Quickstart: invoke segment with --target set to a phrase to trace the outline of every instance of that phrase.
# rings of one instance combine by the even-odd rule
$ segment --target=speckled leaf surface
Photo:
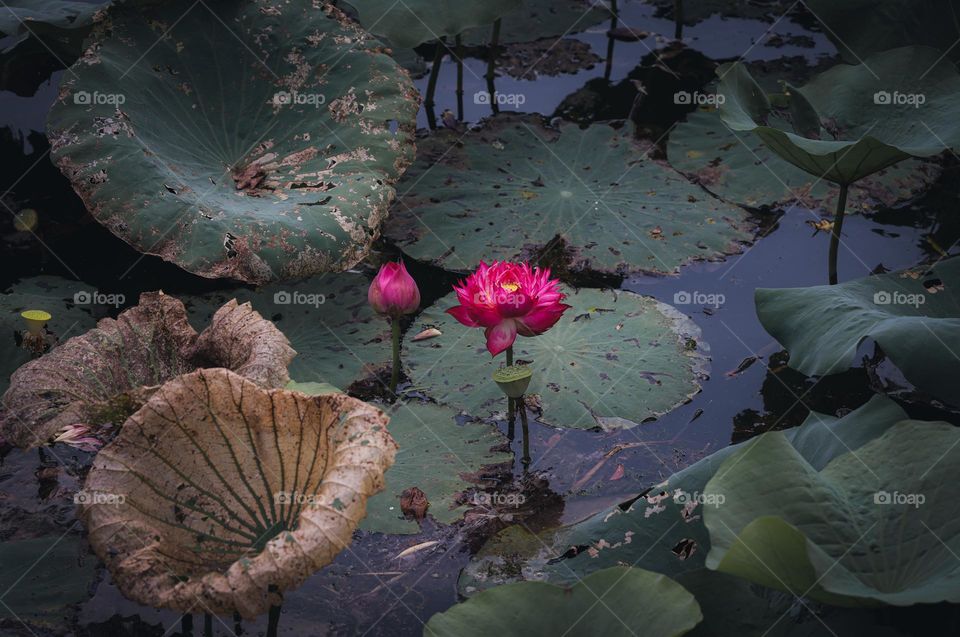
[[[795,91],[798,96],[789,101],[814,109],[809,118],[796,118],[774,106],[742,63],[723,64],[716,70],[720,79],[718,92],[725,100],[719,104],[719,113],[725,124],[735,132],[755,132],[774,153],[808,173],[839,184],[849,184],[910,157],[930,157],[960,145],[960,105],[955,97],[960,88],[960,73],[935,48],[912,46],[887,51],[872,56],[855,66],[842,64],[834,66]],[[812,121],[812,128],[804,131],[803,121]]]
[[[558,237],[567,244],[574,268],[610,272],[646,271],[674,274],[682,264],[698,259],[716,259],[737,251],[741,243],[752,239],[745,210],[720,201],[671,168],[648,158],[629,136],[601,123],[583,130],[568,123],[559,130],[545,128],[533,117],[497,116],[483,130],[462,135],[442,132],[419,142],[418,159],[397,188],[403,195],[394,208],[383,233],[412,257],[453,270],[472,270],[480,260],[515,260],[538,250]]]
[[[0,295],[0,383],[0,395],[8,389],[10,376],[17,368],[31,360],[31,352],[17,344],[15,334],[24,332],[27,326],[20,313],[27,310],[40,310],[48,312],[51,316],[46,328],[54,335],[48,341],[53,346],[81,333],[97,324],[92,312],[92,306],[74,304],[74,295],[81,293],[91,294],[95,291],[90,285],[53,276],[42,275],[22,280],[14,284]]]
[[[848,606],[883,603],[902,606],[924,603],[955,602],[960,598],[960,565],[955,556],[960,547],[960,533],[951,508],[960,495],[954,469],[960,460],[960,430],[948,423],[903,420],[860,448],[838,456],[823,468],[814,467],[793,447],[782,431],[765,433],[756,439],[752,448],[742,449],[727,459],[703,490],[706,498],[723,496],[723,505],[705,509],[704,519],[712,545],[706,561],[707,567],[729,573],[766,586],[829,604]]]
[[[703,616],[695,598],[677,582],[656,573],[626,566],[617,566],[597,572],[567,588],[543,582],[521,582],[486,591],[431,618],[424,628],[424,637],[484,637],[488,635],[527,635],[537,637],[604,635],[614,637],[623,637],[641,634],[645,637],[678,637],[687,633],[702,620]]]
[[[796,204],[812,209],[819,207],[830,210],[835,208],[839,188],[829,181],[820,180],[783,159],[773,152],[755,135],[728,130],[716,112],[696,111],[670,133],[668,145],[668,156],[670,164],[724,200],[752,207],[788,207]],[[940,175],[940,165],[922,160],[908,159],[859,180],[849,190],[846,210],[850,212],[869,211],[884,207],[891,207],[916,196],[926,190]]]
[[[368,501],[367,515],[360,528],[364,530],[386,533],[417,533],[420,526],[413,520],[404,519],[400,506],[400,495],[406,488],[417,487],[423,491],[430,503],[428,514],[440,523],[451,524],[461,519],[467,507],[458,503],[464,491],[478,486],[478,479],[485,468],[512,462],[512,453],[493,450],[507,443],[506,438],[493,426],[473,421],[458,424],[456,411],[450,408],[426,403],[407,402],[389,409],[389,431],[399,446],[395,463],[387,473],[385,490]]]
[[[757,314],[764,328],[790,352],[789,365],[807,375],[825,375],[844,371],[854,364],[858,346],[867,338],[873,339],[893,363],[916,388],[952,404],[957,404],[956,380],[960,375],[960,360],[956,357],[960,349],[960,258],[955,257],[940,262],[932,268],[920,267],[882,275],[875,275],[831,286],[782,289],[757,289],[756,294]]]
[[[91,546],[108,567],[118,588],[129,598],[151,606],[189,612],[199,603],[212,614],[238,614],[250,620],[280,602],[280,593],[296,587],[346,548],[365,513],[366,499],[383,488],[383,472],[392,464],[396,446],[386,429],[387,418],[382,411],[343,394],[310,397],[298,392],[264,389],[227,369],[199,370],[168,382],[124,424],[115,440],[98,453],[84,485],[85,497],[78,512],[87,529]]]
[[[350,0],[350,4],[358,11],[360,24],[369,31],[384,38],[395,46],[413,48],[425,42],[458,35],[472,27],[492,24],[498,18],[514,9],[519,0],[485,0],[481,2],[464,2],[456,0]]]
[[[256,284],[352,267],[366,255],[395,192],[392,186],[414,155],[412,132],[418,99],[408,76],[382,50],[382,45],[335,9],[301,0],[286,3],[256,0],[211,5],[179,0],[116,3],[92,32],[87,51],[62,78],[59,97],[47,120],[53,158],[99,223],[143,253],[158,255],[201,277],[230,277]]]
[[[459,585],[461,592],[468,595],[501,583],[518,579],[538,579],[568,585],[595,571],[624,562],[672,576],[704,568],[706,555],[710,548],[710,537],[703,521],[703,510],[716,504],[701,497],[707,483],[732,454],[750,449],[756,438],[720,450],[675,474],[636,498],[609,508],[580,522],[535,536],[516,527],[504,531],[490,540],[463,571]],[[812,412],[801,426],[787,431],[785,436],[811,466],[822,469],[835,457],[858,449],[906,417],[906,413],[892,400],[879,396],[842,418]]]
[[[20,367],[11,377],[11,384],[0,402],[0,433],[14,444],[27,448],[43,445],[65,427],[81,423],[93,429],[106,424],[119,425],[145,402],[161,383],[201,367],[215,367],[231,369],[263,387],[283,387],[289,380],[287,366],[295,354],[283,334],[248,306],[229,301],[214,314],[205,330],[199,334],[189,325],[184,305],[177,299],[159,292],[142,294],[138,305],[124,311],[116,319],[104,318],[92,329],[65,342],[43,356]]]
[[[300,382],[325,382],[345,391],[352,382],[368,377],[374,370],[388,364],[391,358],[390,325],[388,320],[375,314],[369,305],[366,294],[371,280],[358,273],[323,274],[297,283],[266,285],[258,290],[240,288],[227,292],[219,292],[200,297],[185,298],[193,324],[202,325],[219,305],[232,298],[249,303],[286,336],[297,353],[289,368],[291,377]]]
[[[566,297],[565,302],[571,306],[556,325],[542,335],[529,338],[519,337],[513,346],[516,360],[528,361],[534,374],[526,395],[538,395],[542,412],[541,421],[558,427],[619,429],[657,417],[682,404],[699,391],[699,383],[709,369],[708,346],[702,341],[699,328],[688,318],[664,303],[631,293],[583,289]],[[461,326],[445,310],[458,304],[454,293],[442,298],[417,318],[409,336],[429,327],[439,328],[443,335],[417,343],[406,337],[401,358],[414,385],[439,402],[460,408],[478,418],[506,409],[506,399],[490,376],[503,362],[503,356],[493,359],[486,350],[483,330]]]

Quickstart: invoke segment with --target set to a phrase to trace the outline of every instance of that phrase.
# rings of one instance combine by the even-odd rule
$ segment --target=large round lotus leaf
[[[20,34],[24,37],[39,26],[68,30],[89,27],[93,22],[95,13],[108,3],[86,2],[67,0],[7,0],[3,5],[3,9],[0,13],[0,35],[9,36]]]
[[[829,181],[821,180],[781,158],[767,147],[758,136],[728,130],[716,112],[697,111],[691,114],[669,134],[668,157],[672,166],[684,173],[722,199],[752,207],[802,205],[810,209],[820,207],[831,210],[835,208],[839,187]],[[928,188],[939,177],[940,165],[923,160],[908,159],[859,180],[849,188],[846,211],[860,211],[892,206],[914,197]]]
[[[911,156],[929,157],[960,145],[960,102],[955,98],[960,90],[960,78],[955,67],[936,50],[925,47],[903,47],[872,56],[858,66],[838,65],[821,74],[800,89],[790,89],[773,101],[789,105],[777,109],[741,63],[722,65],[717,71],[720,81],[717,93],[725,98],[719,109],[723,122],[734,131],[753,131],[780,157],[813,175],[840,184],[849,184]]]
[[[366,499],[383,488],[383,474],[393,461],[396,445],[386,430],[387,417],[376,408],[342,394],[311,397],[287,390],[266,390],[226,369],[196,371],[167,383],[123,426],[115,440],[98,453],[85,484],[80,512],[95,552],[106,564],[121,591],[131,599],[150,606],[190,612],[198,606],[214,614],[236,612],[251,619],[281,600],[269,587],[281,592],[298,586],[350,544],[353,532],[365,514]]]
[[[871,276],[837,285],[790,289],[757,289],[756,294],[757,313],[764,328],[790,352],[789,365],[807,375],[825,375],[844,371],[854,364],[857,348],[864,339],[870,338],[880,345],[886,355],[918,389],[953,404],[957,402],[956,382],[960,372],[960,258],[952,258],[939,263],[929,270],[923,267],[889,274]]]
[[[547,38],[561,37],[585,31],[590,27],[610,19],[609,9],[591,0],[524,0],[511,4],[516,9],[502,16],[499,38],[500,44],[522,43]],[[470,29],[463,34],[463,40],[466,44],[482,46],[489,44],[492,33],[491,25]]]
[[[361,526],[364,530],[388,533],[417,533],[420,527],[415,521],[404,519],[400,506],[400,495],[408,488],[417,487],[425,493],[430,504],[428,512],[438,522],[451,524],[463,517],[466,508],[460,503],[462,493],[471,487],[475,487],[484,467],[511,462],[512,454],[492,449],[506,444],[506,438],[493,426],[472,421],[462,425],[456,422],[456,411],[446,407],[423,403],[401,403],[390,410],[389,431],[399,446],[395,465],[386,473],[386,489],[368,502],[366,518]]]
[[[952,509],[960,494],[955,468],[960,460],[960,430],[947,423],[904,420],[894,425],[880,437],[838,457],[819,470],[804,459],[780,431],[761,435],[752,446],[728,458],[703,490],[705,498],[723,498],[723,504],[705,509],[705,523],[712,538],[706,566],[773,588],[835,605],[857,605],[870,602],[902,605],[960,601],[960,562],[955,557],[960,548],[960,531]]]
[[[205,277],[230,277],[257,283],[352,267],[365,256],[394,194],[392,185],[414,154],[412,131],[418,98],[408,77],[381,49],[379,42],[329,6],[302,0],[278,4],[259,0],[197,5],[188,0],[150,0],[115,4],[93,31],[87,52],[64,76],[48,125],[54,159],[97,220],[140,251],[161,257]]]
[[[496,19],[513,10],[518,4],[517,0],[485,0],[481,2],[464,2],[458,0],[353,0],[349,3],[358,11],[360,24],[370,32],[383,37],[395,46],[411,48],[428,41],[459,35],[471,27],[493,24]]]
[[[893,48],[921,43],[938,49],[955,62],[960,60],[960,48],[955,46],[960,34],[960,13],[952,0],[846,0],[839,2],[832,0],[804,0],[804,5],[824,27],[823,32],[836,46],[842,57],[849,63],[857,63],[869,55]],[[918,73],[922,73],[922,69],[915,69]]]
[[[584,130],[570,123],[557,130],[545,128],[532,118],[497,116],[483,129],[463,136],[445,130],[419,143],[418,159],[398,188],[404,195],[394,207],[384,233],[411,256],[454,270],[472,270],[480,260],[517,260],[560,238],[565,242],[575,267],[608,272],[647,271],[673,273],[683,264],[696,259],[713,259],[738,251],[738,244],[752,239],[744,209],[721,202],[666,165],[648,159],[628,134],[599,123]]]
[[[537,535],[505,531],[488,542],[461,575],[460,588],[465,595],[516,578],[541,579],[560,584],[569,584],[596,570],[624,563],[674,576],[704,568],[706,554],[710,548],[710,537],[703,521],[703,512],[716,506],[718,502],[702,497],[706,484],[732,454],[739,452],[754,454],[756,438],[720,450],[673,475],[647,492],[572,525]],[[812,412],[801,426],[785,431],[786,438],[810,465],[820,470],[840,454],[855,451],[907,416],[894,401],[877,395],[863,406],[840,419]]]
[[[483,637],[493,634],[505,636],[555,637],[561,635],[580,637],[595,635],[615,636],[674,637],[686,634],[703,619],[695,598],[679,584],[662,575],[636,568],[618,566],[596,572],[569,588],[542,582],[522,582],[491,589],[432,617],[424,628],[424,637]]]
[[[528,362],[534,374],[527,393],[539,395],[542,422],[561,427],[617,429],[657,417],[688,401],[699,389],[699,382],[708,372],[707,346],[702,342],[699,328],[688,318],[664,303],[628,292],[612,292],[586,288],[568,296],[564,301],[572,306],[552,329],[537,337],[519,337],[513,346],[516,360]],[[449,294],[420,315],[408,334],[416,334],[429,327],[440,329],[442,336],[417,342],[408,337],[404,342],[402,359],[415,386],[440,402],[460,408],[474,416],[483,417],[506,408],[506,398],[490,375],[503,364],[503,357],[492,358],[486,349],[483,330],[461,325],[444,311],[458,304],[455,294]]]
[[[254,309],[273,321],[277,327],[289,340],[297,355],[290,365],[290,375],[300,382],[326,382],[345,390],[353,382],[369,375],[374,369],[388,364],[391,357],[390,325],[388,320],[375,314],[367,301],[368,279],[359,273],[324,274],[295,284],[274,284],[255,291],[244,288],[188,299],[187,303],[195,323],[203,324],[219,305],[227,299],[236,298],[242,302],[250,302]]]
[[[179,300],[159,292],[142,294],[138,305],[123,312],[115,319],[102,319],[95,328],[69,340],[38,359],[29,362],[13,373],[10,389],[3,395],[0,416],[0,431],[4,437],[21,447],[33,447],[44,444],[64,427],[75,424],[98,425],[108,423],[119,424],[140,407],[159,385],[181,374],[203,367],[219,367],[231,369],[263,387],[283,387],[289,380],[287,365],[296,354],[283,334],[246,304],[240,305],[231,300],[218,310],[200,335],[189,325],[185,307]]]
[[[95,577],[95,561],[78,535],[58,535],[48,536],[0,543],[0,568],[4,574],[4,584],[3,602],[0,606],[0,618],[16,623],[27,622],[31,624],[51,624],[62,627],[69,617],[73,615],[72,606],[88,599],[88,591]]]
[[[31,352],[17,342],[16,334],[23,334],[28,328],[21,315],[22,311],[41,310],[51,314],[47,329],[52,335],[47,338],[48,345],[52,346],[88,329],[96,324],[89,307],[73,303],[75,294],[91,294],[96,291],[89,285],[52,276],[43,275],[19,281],[0,295],[0,366],[0,393],[5,392],[9,384],[10,375],[19,367],[31,360]]]

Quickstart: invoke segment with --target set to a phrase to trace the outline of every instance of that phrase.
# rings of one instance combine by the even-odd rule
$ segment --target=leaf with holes
[[[98,221],[141,252],[160,256],[195,274],[261,283],[351,267],[365,257],[394,195],[393,184],[414,156],[413,131],[418,99],[409,77],[383,52],[381,44],[329,5],[300,0],[280,4],[257,0],[212,5],[181,0],[114,4],[93,30],[86,53],[63,75],[59,96],[47,121],[53,159]]]
[[[452,270],[472,270],[480,260],[515,260],[533,255],[546,247],[564,246],[572,268],[621,273],[637,270],[674,274],[681,265],[697,259],[718,259],[739,250],[740,244],[753,238],[746,210],[720,201],[666,165],[649,159],[628,134],[600,123],[585,129],[567,123],[558,130],[543,127],[536,118],[501,115],[490,121],[484,129],[462,135],[444,130],[419,143],[418,159],[398,188],[403,195],[395,204],[384,234],[412,257]]]
[[[542,411],[540,421],[559,427],[618,429],[657,417],[682,404],[699,391],[699,383],[708,371],[707,345],[702,342],[699,328],[688,318],[664,303],[628,292],[613,292],[584,288],[564,299],[571,307],[554,327],[538,337],[519,337],[513,346],[517,360],[529,361],[534,374],[527,395],[538,394]],[[457,407],[476,417],[487,417],[491,412],[505,410],[506,398],[490,376],[502,363],[502,359],[492,359],[487,351],[482,330],[465,328],[444,311],[458,304],[455,294],[445,296],[418,317],[404,342],[402,359],[414,385],[439,402]],[[415,342],[409,336],[429,327],[439,328],[441,337]]]
[[[383,474],[393,461],[396,445],[386,429],[387,418],[380,410],[343,394],[312,397],[284,390],[266,390],[226,369],[196,371],[167,383],[123,426],[115,440],[98,453],[85,483],[80,512],[94,550],[106,564],[120,590],[132,600],[151,606],[189,612],[199,603],[212,614],[238,612],[249,620],[281,601],[279,593],[297,587],[349,545],[354,531],[365,514],[366,499],[383,488]]]

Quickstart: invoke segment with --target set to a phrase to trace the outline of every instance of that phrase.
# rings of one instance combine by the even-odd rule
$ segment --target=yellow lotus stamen
[[[508,282],[506,283],[501,283],[501,288],[506,291],[512,293],[517,291],[520,287],[518,283],[514,282]]]

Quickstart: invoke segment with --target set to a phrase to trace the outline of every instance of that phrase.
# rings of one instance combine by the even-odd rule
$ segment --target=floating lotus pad
[[[0,429],[3,436],[20,447],[30,448],[44,444],[65,426],[76,424],[120,424],[146,401],[159,385],[181,374],[203,367],[230,368],[264,387],[283,387],[289,380],[287,366],[296,353],[282,333],[248,306],[231,301],[217,311],[206,330],[199,334],[189,325],[185,308],[180,301],[161,293],[143,293],[139,305],[122,312],[117,319],[103,319],[95,328],[60,345],[42,357],[25,364],[12,375],[10,387],[3,396]]]
[[[0,295],[0,361],[0,395],[7,389],[10,376],[16,369],[31,360],[31,352],[17,343],[13,333],[27,331],[27,324],[21,313],[30,310],[43,310],[53,315],[47,323],[47,328],[54,336],[49,339],[51,345],[83,332],[96,324],[89,306],[73,304],[74,295],[78,293],[90,294],[95,291],[90,285],[53,276],[42,275],[19,281]]]
[[[106,2],[96,3],[65,0],[9,0],[4,3],[0,12],[0,36],[17,36],[17,39],[12,46],[7,46],[6,51],[8,51],[34,33],[44,33],[82,30],[92,25],[97,11],[106,6]]]
[[[715,112],[696,111],[670,133],[668,147],[669,161],[674,168],[688,175],[708,190],[724,200],[752,207],[779,207],[799,204],[811,209],[819,207],[831,210],[835,208],[839,187],[826,180],[820,180],[783,159],[769,149],[757,136],[729,130]],[[847,211],[866,211],[882,207],[890,207],[914,197],[927,189],[941,173],[938,164],[909,158],[860,180],[849,189]]]
[[[483,2],[465,3],[455,0],[406,0],[399,2],[392,0],[353,0],[350,4],[357,9],[360,24],[372,33],[383,37],[395,46],[413,48],[425,42],[458,35],[471,27],[493,24],[496,19],[513,10],[517,4],[517,0],[487,0]]]
[[[960,78],[955,67],[935,49],[924,47],[903,47],[872,56],[858,66],[838,65],[821,74],[799,89],[787,88],[788,97],[780,96],[773,101],[789,105],[778,111],[741,63],[722,65],[717,71],[720,81],[718,91],[725,99],[718,109],[724,122],[732,131],[755,132],[774,153],[812,175],[840,184],[849,184],[910,157],[930,157],[960,145],[960,103],[955,99],[960,87]]]
[[[708,370],[707,346],[701,340],[700,330],[689,319],[664,303],[631,293],[583,289],[564,300],[572,306],[554,327],[538,337],[519,337],[514,345],[515,359],[529,362],[533,377],[527,394],[539,394],[542,410],[541,422],[561,427],[618,429],[657,417],[688,401],[699,389],[699,383]],[[503,357],[492,359],[487,351],[482,330],[463,327],[444,311],[458,303],[453,293],[420,314],[404,342],[402,357],[413,385],[440,402],[459,408],[476,417],[485,417],[495,411],[505,411],[507,399],[490,376],[503,362]],[[409,335],[434,326],[442,332],[442,336],[414,343]]]
[[[929,270],[922,267],[889,274],[871,276],[837,285],[789,289],[757,289],[756,294],[757,312],[763,327],[790,352],[789,365],[804,374],[821,375],[843,372],[854,364],[857,348],[864,339],[872,338],[888,357],[918,389],[953,404],[957,403],[956,380],[960,375],[960,362],[956,355],[960,350],[960,258],[952,258],[940,262]]]
[[[554,637],[560,635],[603,635],[618,636],[637,635],[633,627],[639,627],[645,637],[676,637],[687,633],[702,620],[702,614],[694,597],[680,585],[667,577],[641,569],[619,566],[597,572],[568,588],[541,582],[522,582],[488,590],[431,618],[424,628],[424,637],[481,637],[492,634],[505,635],[528,635],[532,637]]]
[[[525,578],[543,579],[558,584],[568,585],[597,570],[625,563],[673,576],[704,568],[706,556],[710,549],[710,537],[703,521],[704,510],[716,508],[717,501],[702,497],[707,483],[732,454],[752,449],[756,438],[720,450],[675,474],[643,495],[605,510],[580,522],[535,536],[517,529],[507,529],[487,543],[462,573],[459,584],[461,592],[468,595],[504,582]],[[908,416],[897,404],[886,397],[876,396],[863,406],[840,419],[812,412],[802,425],[785,432],[786,438],[812,467],[820,469],[842,454],[854,452]]]
[[[208,6],[181,0],[115,4],[93,31],[87,53],[63,76],[59,99],[50,113],[48,128],[54,159],[96,219],[139,251],[157,255],[203,277],[231,277],[257,283],[352,267],[366,255],[395,192],[391,186],[414,156],[412,129],[419,99],[408,77],[381,49],[381,44],[332,7],[302,0],[281,4],[252,0]]]
[[[954,556],[960,548],[960,533],[950,509],[960,495],[954,469],[960,461],[960,430],[947,423],[904,420],[892,426],[883,435],[855,450],[838,456],[823,468],[812,466],[779,431],[762,434],[751,448],[741,450],[726,460],[704,489],[705,498],[724,496],[724,505],[705,509],[704,518],[712,540],[706,566],[777,589],[830,604],[846,606],[879,603],[902,605],[960,601],[960,565]]]
[[[531,117],[498,116],[480,131],[461,136],[444,130],[419,143],[419,157],[398,189],[404,194],[395,206],[383,233],[411,256],[452,270],[472,270],[480,260],[514,260],[532,254],[560,237],[569,249],[575,268],[622,273],[639,270],[674,274],[682,264],[697,259],[716,259],[735,252],[753,236],[743,209],[720,201],[666,165],[647,159],[629,135],[599,123],[584,130],[567,123],[559,131],[546,128]]]
[[[227,369],[193,371],[166,384],[123,426],[117,438],[97,455],[83,489],[91,496],[79,509],[95,552],[105,562],[120,590],[129,598],[146,605],[191,613],[198,603],[209,612],[220,614],[236,611],[249,620],[280,601],[277,593],[296,587],[329,562],[351,542],[352,534],[365,514],[366,498],[383,488],[383,472],[392,464],[396,446],[386,429],[387,417],[376,408],[342,394],[309,397],[299,392],[265,390]]]
[[[204,325],[219,305],[229,299],[236,298],[242,302],[248,302],[265,317],[270,318],[298,353],[289,368],[291,376],[301,382],[327,382],[345,391],[353,381],[367,377],[376,369],[388,364],[391,356],[391,336],[389,320],[375,314],[369,305],[366,294],[371,280],[359,274],[343,273],[322,275],[293,284],[277,284],[264,287],[257,291],[241,288],[231,291],[186,299],[194,325]]]

